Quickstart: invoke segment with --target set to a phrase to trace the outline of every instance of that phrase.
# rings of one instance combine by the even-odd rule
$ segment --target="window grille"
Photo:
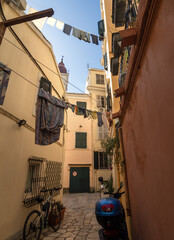
[[[28,160],[29,165],[28,169],[28,173],[26,183],[24,196],[24,200],[23,202],[25,207],[29,207],[33,206],[37,204],[37,199],[40,195],[40,191],[42,188],[46,188],[46,189],[55,187],[56,186],[60,186],[61,176],[61,171],[62,163],[53,161],[49,161],[43,158],[34,157],[30,157]],[[59,191],[54,191],[53,194],[54,196],[59,194]],[[44,193],[44,197],[46,197],[48,193]]]
[[[104,75],[98,74],[96,74],[96,84],[100,84],[104,85]]]

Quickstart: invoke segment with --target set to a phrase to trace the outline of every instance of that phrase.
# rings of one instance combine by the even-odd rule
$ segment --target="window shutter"
[[[98,152],[95,152],[94,150],[94,169],[99,169],[98,162]]]
[[[108,138],[108,128],[103,125],[104,131],[104,139]]]
[[[86,102],[82,102],[78,101],[76,103],[77,107],[84,109],[86,109]],[[77,115],[84,115],[84,112],[82,111],[80,111],[80,108],[78,112],[77,110]]]
[[[102,133],[103,125],[102,127],[98,127],[98,138],[99,140],[103,139],[103,134]]]
[[[104,151],[104,164],[105,168],[108,168],[109,166],[107,156],[107,155]]]
[[[104,37],[104,31],[105,33],[104,24],[104,20],[102,20],[98,22],[98,32],[100,36]]]
[[[77,107],[81,107],[80,108],[86,109],[86,102],[82,102],[78,101],[76,103]]]
[[[76,143],[75,147],[78,148],[87,148],[87,133],[82,133],[76,132]]]
[[[105,53],[104,58],[104,69],[107,70],[108,69],[107,58],[107,53]]]
[[[98,95],[97,98],[97,107],[101,107],[101,96]]]

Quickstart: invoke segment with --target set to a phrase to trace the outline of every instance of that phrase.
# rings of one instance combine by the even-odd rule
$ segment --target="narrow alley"
[[[72,239],[79,240],[97,240],[99,239],[98,235],[98,231],[101,227],[99,225],[96,220],[95,213],[95,203],[99,198],[99,193],[81,193],[79,194],[64,194],[63,201],[65,208],[66,206],[65,216],[61,226],[59,230],[55,233],[51,230],[50,229],[46,230],[43,234],[43,240],[53,240],[57,239],[62,240],[74,240]]]

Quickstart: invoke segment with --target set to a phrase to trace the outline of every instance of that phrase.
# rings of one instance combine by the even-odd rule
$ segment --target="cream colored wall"
[[[32,156],[42,157],[54,161],[63,162],[64,152],[64,148],[57,144],[56,143],[48,146],[41,146],[35,145],[35,133],[34,135],[35,121],[34,112],[36,97],[38,89],[17,75],[13,71],[11,73],[4,103],[0,108],[0,186],[1,196],[0,203],[1,207],[0,230],[0,239],[3,240],[17,232],[22,230],[24,222],[28,212],[32,209],[26,209],[22,204],[28,168],[28,158]],[[24,23],[13,27],[17,34],[21,39],[35,58],[42,62],[58,74],[60,74],[50,45],[39,32],[32,24]],[[4,39],[0,47],[0,61],[39,87],[39,82],[40,76],[39,71],[29,57],[24,53],[13,46]],[[48,77],[61,96],[64,94],[64,89],[63,84],[59,77],[54,74],[44,67],[42,67]],[[4,13],[7,19],[17,17],[18,15],[12,8],[5,4],[3,4]],[[16,45],[21,48],[7,28],[5,35],[5,37]],[[28,122],[26,126],[19,127],[15,122],[24,119]],[[61,141],[63,144],[63,127],[61,130]],[[62,192],[59,197],[60,201],[62,198]],[[52,94],[56,96],[55,90]]]
[[[69,164],[82,165],[91,164],[92,166],[92,145],[91,124],[91,119],[86,118],[85,119],[83,115],[77,115],[70,110],[72,109],[68,109],[67,114],[67,129],[66,134],[65,155],[64,176],[64,188],[69,188],[69,171],[70,169]],[[67,97],[69,102],[75,105],[77,101],[87,102],[87,109],[91,109],[91,105],[89,96],[84,94],[73,94],[67,93]],[[87,134],[87,148],[85,149],[79,149],[75,148],[75,133],[77,132],[86,132]],[[91,168],[90,171],[90,187],[92,187],[93,178]],[[78,126],[82,126],[81,128]]]
[[[105,71],[104,70],[94,69],[90,69],[89,75],[90,79],[88,88],[91,96],[92,110],[96,111],[100,111],[99,110],[97,106],[97,97],[98,95],[107,97],[106,96],[106,85],[105,87],[106,81],[106,76],[105,79],[105,83],[104,85],[96,84],[96,74],[101,74],[105,75]],[[92,119],[92,130],[93,136],[92,140],[93,144],[93,151],[99,151],[104,152],[104,150],[101,146],[101,140],[98,139],[98,121]],[[99,169],[97,170],[93,169],[94,180],[93,181],[93,185],[96,191],[98,191],[100,188],[100,182],[98,181],[98,177],[102,176],[104,180],[106,180],[110,177],[111,171],[108,169]],[[94,156],[92,156],[93,158],[93,163],[94,161]]]

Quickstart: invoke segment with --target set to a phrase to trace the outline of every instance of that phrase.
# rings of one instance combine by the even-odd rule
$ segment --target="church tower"
[[[65,88],[66,92],[67,90],[69,78],[69,73],[67,73],[67,70],[63,62],[63,57],[62,55],[61,61],[58,65],[61,75]]]

